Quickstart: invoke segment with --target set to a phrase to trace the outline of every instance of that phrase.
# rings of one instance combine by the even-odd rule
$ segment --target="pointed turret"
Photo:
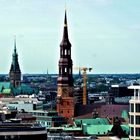
[[[64,25],[63,34],[63,36],[62,41],[60,45],[61,46],[67,46],[71,47],[71,45],[69,41],[68,35],[68,31],[67,18],[67,14],[65,9]]]
[[[11,84],[15,87],[19,86],[21,81],[21,73],[18,61],[18,56],[16,48],[16,37],[14,40],[14,51],[12,57],[12,62],[9,75]]]

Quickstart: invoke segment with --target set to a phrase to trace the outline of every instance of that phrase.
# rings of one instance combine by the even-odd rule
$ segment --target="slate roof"
[[[125,110],[127,111],[125,112],[129,112],[129,105],[119,105],[113,104],[115,105],[107,105],[101,106],[100,110],[99,111],[99,117],[104,117],[102,118],[107,117],[117,117],[115,116],[121,117],[122,115],[122,111]]]
[[[121,104],[117,105],[119,104],[108,104],[110,105],[102,104],[94,104],[90,105],[84,105],[86,106],[80,105],[76,106],[76,117],[74,118],[93,118],[92,112],[93,113],[94,111],[98,112],[98,117],[103,118],[110,117],[110,118],[118,116],[119,118],[124,117],[126,118],[127,116],[128,111],[129,113],[129,105],[123,104],[119,105]]]

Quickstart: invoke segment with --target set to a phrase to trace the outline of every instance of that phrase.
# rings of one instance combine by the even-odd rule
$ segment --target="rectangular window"
[[[140,128],[136,128],[136,136],[140,136]]]
[[[134,128],[131,127],[130,130],[130,135],[133,136],[134,136]]]
[[[140,126],[140,116],[136,116],[136,124],[139,124]]]
[[[130,104],[130,112],[134,112],[134,104]]]
[[[140,104],[136,104],[136,112],[140,112]]]
[[[134,124],[134,116],[130,116],[130,124]]]
[[[65,48],[65,55],[67,55],[67,50]]]
[[[64,69],[65,73],[67,72],[67,68]]]

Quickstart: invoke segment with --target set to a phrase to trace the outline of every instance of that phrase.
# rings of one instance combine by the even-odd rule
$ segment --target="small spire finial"
[[[67,13],[66,15],[67,9],[66,0],[65,1],[65,16],[64,23],[64,27],[67,27]]]
[[[64,23],[64,27],[67,27],[67,18],[66,9],[65,12],[65,16]]]
[[[14,35],[14,49],[16,52],[16,35]]]
[[[67,9],[67,7],[66,0],[65,1],[65,13]]]

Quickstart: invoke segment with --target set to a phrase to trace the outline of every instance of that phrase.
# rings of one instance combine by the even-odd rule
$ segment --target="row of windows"
[[[67,73],[69,69],[69,74],[71,74],[72,73],[71,68],[64,67],[66,68],[62,69],[64,68],[60,68],[60,74],[62,74],[64,73],[62,72]]]
[[[136,128],[135,131],[136,129],[135,133],[136,131],[136,136],[140,136],[140,128]],[[134,128],[130,128],[130,135],[133,136],[134,136]]]
[[[136,110],[135,109],[136,112],[140,112],[140,104],[136,104],[135,106]],[[130,112],[134,112],[134,108],[134,104],[130,104]]]
[[[51,122],[41,121],[37,121],[40,125],[45,126],[50,126],[51,124]]]
[[[62,109],[61,113],[63,114],[64,113],[68,113],[69,114],[70,113],[69,109],[68,111],[63,111]]]
[[[71,103],[72,105],[72,103],[68,101],[69,102],[61,102],[61,105],[69,106]]]
[[[61,50],[61,54],[64,55],[70,55],[70,50],[64,49],[66,50]]]
[[[136,116],[135,118],[136,120],[136,124],[140,125],[140,116]],[[134,116],[130,116],[130,124],[134,124]]]
[[[48,116],[48,113],[41,113],[35,112],[31,112],[32,115],[43,116]]]
[[[71,74],[72,73],[71,68],[64,67],[66,68],[60,68],[59,71],[60,69],[60,74],[67,73],[69,69],[69,74]]]

